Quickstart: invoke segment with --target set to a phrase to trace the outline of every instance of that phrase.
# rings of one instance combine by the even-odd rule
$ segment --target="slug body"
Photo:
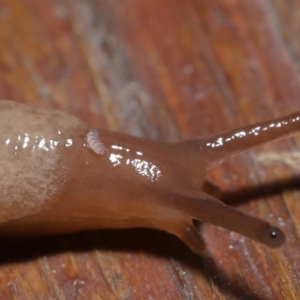
[[[300,126],[300,115],[296,114],[272,121],[244,127],[204,139],[198,139],[175,143],[161,143],[138,138],[119,133],[93,129],[80,120],[61,111],[2,100],[0,104],[0,170],[2,179],[0,185],[0,236],[5,237],[59,234],[92,229],[115,228],[149,227],[166,231],[178,236],[193,250],[199,254],[204,250],[204,244],[193,223],[193,219],[211,223],[231,230],[274,248],[283,245],[284,236],[281,230],[260,219],[246,215],[207,194],[201,190],[204,177],[208,169],[231,156],[255,146],[299,132]]]

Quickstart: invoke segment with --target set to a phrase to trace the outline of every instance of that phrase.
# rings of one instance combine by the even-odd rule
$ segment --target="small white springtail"
[[[100,139],[100,134],[98,130],[96,129],[90,129],[88,133],[87,134],[87,141],[88,145],[96,154],[103,155],[108,151]]]

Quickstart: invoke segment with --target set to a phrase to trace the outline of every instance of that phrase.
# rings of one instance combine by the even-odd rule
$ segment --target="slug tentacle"
[[[290,115],[267,121],[245,126],[240,128],[226,131],[204,139],[198,139],[186,141],[184,147],[190,151],[190,155],[194,158],[198,152],[198,159],[202,165],[205,164],[207,169],[208,169],[239,153],[250,149],[254,147],[291,136],[300,133],[300,113],[297,112]],[[203,155],[206,159],[206,163],[203,162]]]
[[[276,248],[282,246],[285,240],[283,232],[278,228],[269,224],[269,223],[252,216],[247,215],[236,209],[227,205],[224,203],[202,192],[190,193],[178,194],[172,199],[173,205],[177,207],[180,211],[184,211],[192,218],[219,226],[238,233],[252,239],[264,244],[272,248]]]
[[[176,235],[188,245],[190,249],[191,249],[195,252],[200,254],[204,251],[205,247],[205,244],[200,234],[194,226],[193,224],[188,224],[182,223],[182,226],[178,228],[178,230],[172,233]]]

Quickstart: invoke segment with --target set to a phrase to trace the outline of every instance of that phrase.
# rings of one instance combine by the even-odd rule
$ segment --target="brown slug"
[[[115,132],[93,129],[75,117],[62,111],[9,101],[3,99],[0,103],[0,171],[1,175],[0,192],[0,237],[17,237],[60,234],[93,229],[147,227],[166,231],[180,237],[194,252],[201,253],[204,248],[204,243],[193,223],[193,219],[211,223],[223,227],[274,248],[281,246],[285,239],[281,230],[260,219],[247,215],[201,191],[205,174],[211,167],[240,152],[255,146],[297,133],[300,128],[300,112],[285,117],[228,131],[206,138],[173,143],[164,143],[147,140]]]

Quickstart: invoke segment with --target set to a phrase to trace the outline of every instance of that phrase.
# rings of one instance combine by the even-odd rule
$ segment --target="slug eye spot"
[[[263,243],[272,248],[277,248],[283,245],[285,238],[284,233],[278,228],[271,225],[267,223],[266,223],[258,227],[257,233],[257,237],[259,241]]]
[[[88,145],[95,153],[99,155],[103,155],[107,153],[107,149],[106,148],[102,142],[100,138],[100,134],[98,130],[96,129],[90,129],[88,133],[87,134],[87,141]]]
[[[269,237],[267,243],[270,247],[274,248],[278,248],[278,247],[282,246],[285,240],[285,237],[283,232],[278,228],[273,227],[269,232]]]

